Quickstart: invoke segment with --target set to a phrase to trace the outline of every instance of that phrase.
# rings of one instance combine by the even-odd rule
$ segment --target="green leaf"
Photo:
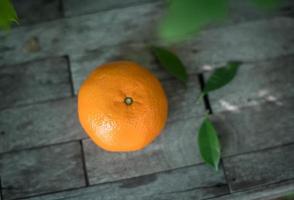
[[[205,85],[203,92],[204,94],[208,94],[207,93],[220,88],[224,86],[230,82],[231,81],[232,81],[236,74],[238,69],[241,64],[241,62],[229,62],[226,66],[216,69],[213,73],[208,79],[208,80]]]
[[[198,32],[202,27],[212,22],[223,20],[227,16],[228,10],[228,0],[169,0],[166,14],[163,18],[160,24],[159,29],[159,38],[167,42],[176,42],[187,38]]]
[[[175,54],[168,50],[164,48],[160,47],[153,47],[155,46],[151,47],[151,50],[156,57],[157,59],[160,63],[165,69],[165,70],[178,79],[184,82],[184,83],[187,81],[188,77],[187,73],[184,66],[181,61]]]
[[[198,143],[200,151],[200,154],[203,160],[208,164],[212,166],[217,170],[219,165],[220,157],[221,153],[220,148],[220,144],[218,138],[217,133],[213,125],[208,118],[205,118],[199,130],[198,139]]]
[[[265,10],[271,10],[276,8],[280,6],[281,4],[281,0],[251,0],[257,7]]]
[[[0,0],[0,28],[7,30],[11,28],[10,27],[13,22],[17,22],[17,15],[15,10],[10,0]]]

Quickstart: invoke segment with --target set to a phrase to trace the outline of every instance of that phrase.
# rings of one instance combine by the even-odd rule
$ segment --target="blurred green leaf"
[[[263,9],[267,10],[271,10],[276,8],[281,4],[282,0],[251,0],[257,7]]]
[[[13,22],[17,22],[17,15],[15,10],[10,0],[0,0],[0,28],[7,30],[11,28],[10,27]]]
[[[287,194],[286,196],[281,198],[281,200],[294,200],[294,192]]]
[[[187,73],[184,66],[181,61],[175,54],[170,51],[166,49],[161,47],[157,47],[153,46],[151,49],[153,53],[156,57],[157,59],[160,63],[165,69],[165,70],[178,79],[184,82],[184,83],[187,81],[188,77]]]
[[[213,125],[208,118],[205,118],[199,130],[198,139],[198,143],[201,157],[205,162],[215,168],[215,170],[218,170],[219,163],[221,154],[220,145],[217,133]]]
[[[161,22],[159,29],[159,34],[160,38],[167,42],[175,42],[186,38],[197,32],[205,25],[211,22],[216,21],[223,20],[226,16],[228,12],[228,4],[227,0],[169,0],[168,3],[167,13],[166,14]]]
[[[203,90],[203,93],[206,94],[208,94],[207,93],[220,88],[224,86],[230,82],[231,81],[232,81],[236,74],[238,69],[241,64],[241,62],[233,61],[235,62],[229,62],[226,66],[216,69],[213,73],[208,79]]]

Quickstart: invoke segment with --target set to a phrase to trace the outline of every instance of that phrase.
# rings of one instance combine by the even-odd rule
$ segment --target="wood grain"
[[[63,142],[80,139],[87,138],[82,129],[77,118],[77,111],[76,98],[67,98],[65,99],[22,107],[2,110],[0,113],[0,152],[5,152],[39,146]],[[199,97],[200,89],[197,76],[190,76],[186,87],[178,81],[174,79],[167,79],[162,81],[163,86],[167,94],[169,101],[169,112],[168,121],[172,123],[173,121],[189,119],[188,118],[202,116],[204,112],[204,107],[203,102],[196,103],[197,95]],[[18,138],[24,138],[21,140]]]
[[[128,0],[120,1],[114,0],[102,1],[88,0],[84,0],[83,3],[81,1],[77,0],[63,0],[63,1],[65,16],[74,16],[92,13],[99,12],[107,10],[116,9],[135,5],[145,3],[156,1],[159,1],[157,0]]]
[[[19,19],[19,24],[16,26],[23,25],[34,24],[50,20],[61,18],[63,14],[60,8],[60,1],[58,0],[37,0],[39,1],[32,0],[28,0],[24,1],[20,0],[13,0],[13,4],[15,7],[15,9]]]
[[[22,105],[47,100],[51,100],[67,96],[71,96],[71,89],[68,68],[67,63],[65,58],[61,57],[47,59],[29,62],[24,64],[0,66],[0,92],[1,96],[0,101],[0,109],[8,107],[12,107],[16,105]]]
[[[134,152],[124,153],[113,153],[107,152],[99,148],[89,140],[85,140],[83,143],[85,151],[86,166],[90,183],[90,184],[94,184],[106,182],[148,174],[190,165],[202,162],[199,153],[197,145],[197,131],[201,122],[201,118],[194,117],[189,119],[176,121],[167,124],[166,128],[154,142],[143,150]]]
[[[236,192],[231,194],[215,197],[217,198],[211,198],[211,200],[259,200],[270,199],[272,200],[278,198],[280,200],[285,200],[287,199],[282,197],[286,197],[289,195],[293,194],[294,188],[294,181],[292,180],[286,180],[288,181],[284,181],[272,184],[264,185],[256,187],[252,189],[239,192]]]
[[[269,18],[275,16],[293,16],[293,11],[291,8],[293,5],[293,1],[289,0],[283,1],[279,4],[277,8],[274,9],[270,12],[257,8],[252,2],[248,1],[239,0],[229,1],[229,16],[225,23],[231,23],[242,22],[251,20],[255,20],[263,18]],[[165,2],[161,0],[128,0],[122,1],[110,0],[106,1],[84,0],[83,2],[76,0],[63,0],[63,3],[65,12],[65,16],[73,16],[99,12],[107,10],[115,9],[132,6],[143,3],[154,2],[154,1]]]
[[[118,46],[123,44],[138,43],[149,43],[156,40],[156,22],[162,13],[161,11],[162,7],[161,2],[147,4],[111,10],[106,12],[97,13],[52,21],[31,27],[21,27],[13,30],[9,37],[2,37],[0,64],[18,63],[34,59],[57,55],[72,55],[82,53],[89,50],[102,49],[107,46]],[[294,19],[290,17],[275,17],[275,18],[252,21],[204,30],[194,40],[175,48],[177,52],[184,61],[188,68],[189,73],[195,71],[204,65],[213,65],[216,63],[222,63],[232,59],[251,61],[292,54],[294,51],[293,45],[289,45],[293,42]],[[28,51],[23,48],[28,41],[32,40],[32,38],[36,38],[39,42],[41,51],[35,52]]]
[[[237,111],[240,107],[253,105],[253,106],[263,102],[273,102],[278,104],[284,98],[294,97],[294,87],[293,89],[294,81],[292,75],[294,71],[293,65],[294,61],[294,55],[285,56],[275,59],[270,59],[266,61],[245,63],[241,65],[237,74],[233,81],[224,87],[209,94],[210,103],[214,113],[226,110]]]
[[[294,137],[293,133],[294,129],[294,124],[292,123],[294,119],[293,113],[294,107],[294,103],[293,105],[294,98],[286,98],[278,102],[267,102],[253,106],[244,107],[236,111],[229,111],[217,113],[211,118],[221,137],[221,141],[223,148],[222,156],[227,156],[234,155],[252,151],[256,151],[272,147],[279,146],[294,142]]]
[[[80,126],[77,118],[76,103],[76,98],[67,98],[69,99],[60,100],[47,103],[32,105],[19,108],[7,109],[0,112],[0,153],[16,150],[63,142],[85,138],[86,136]]]
[[[45,193],[58,191],[85,186],[85,180],[82,165],[80,143],[78,142],[71,143],[28,150],[25,151],[15,152],[0,155],[0,172],[3,190],[3,198],[7,200]]]
[[[1,38],[2,34],[0,32],[1,44],[0,49],[3,49],[0,55],[1,55],[0,64],[14,63],[18,63],[39,58],[57,55],[63,55],[97,49],[106,46],[124,43],[128,43],[131,41],[140,41],[151,37],[151,32],[156,27],[153,27],[154,19],[157,18],[160,13],[158,13],[159,4],[147,4],[130,8],[123,8],[118,10],[114,10],[104,13],[100,13],[80,16],[52,21],[29,27],[21,27],[14,29],[8,37]],[[40,46],[40,51],[36,52],[31,52],[23,48],[32,38],[36,38],[39,42]]]
[[[193,74],[205,71],[209,68],[211,69],[219,67],[231,60],[247,61],[251,63],[247,65],[254,65],[256,61],[261,61],[269,59],[273,60],[276,57],[293,54],[294,50],[289,43],[294,40],[289,32],[293,31],[293,28],[286,28],[294,25],[291,18],[276,18],[271,20],[265,20],[250,22],[207,30],[200,33],[196,40],[176,46],[174,49],[184,63],[189,74]],[[79,86],[85,76],[96,67],[104,63],[119,60],[133,60],[143,65],[156,73],[159,77],[164,78],[168,75],[162,70],[159,70],[158,64],[144,43],[139,43],[135,42],[131,43],[112,46],[84,53],[71,54],[70,58],[71,68],[73,73],[74,87],[76,93]],[[259,65],[265,65],[269,63],[258,62]],[[272,67],[279,61],[272,61]],[[282,27],[277,27],[280,23],[286,25]],[[282,64],[282,58],[279,63]],[[264,34],[268,37],[263,37]],[[247,37],[243,37],[245,34]]]
[[[257,152],[253,152],[236,156],[224,158],[223,160],[227,178],[229,182],[231,190],[234,191],[244,190],[247,188],[253,187],[257,185],[273,183],[282,181],[294,178],[294,159],[293,155],[294,151],[294,144],[280,147]]]
[[[97,185],[90,187],[77,190],[50,195],[42,196],[30,199],[31,200],[61,200],[59,199],[84,200],[93,199],[98,200],[123,199],[127,200],[148,199],[156,199],[155,196],[166,196],[170,197],[178,193],[183,193],[186,191],[193,191],[192,197],[199,199],[212,197],[227,193],[228,189],[225,183],[223,173],[223,171],[215,172],[208,167],[203,165],[198,165],[154,174],[128,179],[117,182]]]
[[[159,66],[151,52],[146,46],[145,44],[135,43],[133,44],[127,44],[116,46],[104,47],[106,48],[85,52],[87,53],[75,54],[70,55],[70,63],[72,75],[73,80],[74,90],[76,94],[81,84],[85,79],[89,73],[97,67],[105,63],[110,62],[121,60],[130,60],[138,63],[151,71],[155,74],[157,78],[162,79],[170,78],[167,72]]]

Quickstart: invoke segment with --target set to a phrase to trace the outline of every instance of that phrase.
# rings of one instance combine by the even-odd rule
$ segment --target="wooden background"
[[[222,24],[213,24],[204,30],[193,40],[174,47],[174,49],[183,60],[189,73],[189,80],[187,88],[160,68],[154,58],[146,48],[146,43],[155,42],[155,27],[162,13],[163,2],[159,0],[109,0],[105,1],[87,0],[13,0],[21,20],[21,26],[15,26],[9,34],[0,32],[0,200],[24,199],[39,200],[88,200],[125,199],[129,200],[202,199],[240,200],[257,199],[273,199],[294,192],[294,65],[294,2],[290,0],[286,1],[276,11],[267,13],[256,10],[248,1],[232,0],[230,6],[230,18]],[[143,151],[128,153],[108,153],[95,146],[86,136],[80,126],[76,114],[76,95],[80,85],[90,71],[100,64],[119,59],[131,59],[147,67],[161,80],[169,99],[170,110],[167,126],[159,138]],[[222,145],[222,158],[221,169],[217,172],[203,164],[198,151],[197,142],[197,132],[204,112],[209,106],[213,109],[211,117],[219,132]],[[203,101],[196,105],[196,100],[201,91],[199,79],[208,77],[209,73],[206,69],[220,66],[230,60],[238,60],[244,62],[239,71],[235,80],[221,90],[211,93],[206,105]]]

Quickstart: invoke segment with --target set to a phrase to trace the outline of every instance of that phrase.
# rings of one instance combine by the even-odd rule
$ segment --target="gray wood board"
[[[45,147],[23,151],[4,154],[0,154],[0,174],[2,183],[3,197],[6,200],[24,197],[39,194],[58,191],[85,186],[85,179],[82,164],[80,142],[74,142],[65,144]]]
[[[157,21],[162,12],[160,3],[152,3],[136,6],[70,18],[62,19],[28,27],[21,27],[14,29],[8,37],[0,33],[1,41],[4,41],[1,45],[0,64],[17,63],[38,58],[42,58],[55,55],[76,54],[91,50],[102,49],[106,46],[114,46],[122,44],[153,42],[155,41],[155,32]],[[182,45],[182,47],[177,48],[177,52],[186,64],[189,71],[197,71],[197,67],[204,65],[211,65],[233,59],[242,60],[251,60],[265,59],[290,54],[294,52],[294,48],[291,44],[294,37],[294,19],[289,17],[278,17],[271,19],[265,19],[257,21],[231,25],[202,31],[194,40]],[[28,48],[24,48],[31,39],[36,38],[36,43],[40,46],[39,51],[31,52]]]
[[[278,103],[274,102],[267,102],[254,106],[244,107],[237,111],[231,111],[221,112],[214,115],[211,118],[220,135],[223,148],[222,156],[229,156],[248,152],[261,150],[267,148],[278,146],[294,142],[294,126],[293,122],[294,118],[293,112],[294,108],[294,98],[285,98]]]
[[[275,16],[293,16],[293,10],[291,9],[293,5],[293,1],[289,0],[283,1],[274,9],[270,10],[264,10],[259,8],[255,6],[253,2],[241,0],[231,0],[229,3],[229,17],[225,20],[231,22],[241,22],[250,20],[254,20],[262,18],[267,18]],[[73,16],[99,12],[112,9],[116,9],[124,7],[132,6],[136,5],[140,3],[145,3],[155,1],[165,2],[161,0],[126,0],[122,1],[112,0],[105,1],[87,0],[82,1],[74,0],[63,0],[63,3],[66,16]]]
[[[79,88],[82,83],[85,79],[89,73],[97,67],[105,63],[120,60],[130,60],[138,63],[142,65],[146,68],[150,70],[155,74],[157,78],[163,79],[170,78],[168,74],[164,69],[159,66],[154,57],[146,46],[146,45],[138,43],[133,44],[127,44],[116,46],[106,47],[102,49],[95,50],[80,54],[74,54],[70,55],[70,63],[73,81],[74,90],[77,95],[77,93]]]
[[[105,151],[99,148],[90,140],[83,140],[85,154],[86,166],[90,184],[94,184],[106,182],[148,174],[186,166],[202,162],[199,153],[197,143],[197,133],[201,118],[194,117],[186,120],[180,120],[168,123],[165,129],[161,134],[151,145],[140,151],[124,153],[113,153]]]
[[[103,1],[91,0],[86,0],[82,1],[76,0],[63,0],[63,4],[64,8],[65,16],[72,16],[81,15],[98,12],[108,10],[121,8],[135,5],[145,3],[157,1],[159,0],[126,0],[122,1],[112,0]]]
[[[252,189],[239,192],[235,192],[231,194],[220,196],[214,198],[210,198],[208,199],[215,200],[261,200],[279,198],[279,200],[292,200],[286,198],[287,196],[292,195],[294,194],[294,180],[292,179],[293,180],[282,181],[277,183],[264,185],[259,186]]]
[[[63,15],[61,8],[61,1],[59,0],[49,0],[51,1],[45,0],[24,0],[26,1],[20,0],[14,0],[12,1],[19,19],[19,24],[15,25],[16,26],[22,25],[33,24],[56,19],[61,18]]]
[[[86,136],[80,126],[77,118],[76,103],[76,98],[67,98],[67,99],[32,105],[18,108],[7,109],[0,111],[0,153],[5,152],[33,147],[63,142],[85,138]]]
[[[57,58],[52,58],[41,60],[34,61],[26,63],[14,65],[8,65],[0,66],[0,92],[1,96],[0,101],[0,109],[17,105],[20,105],[42,101],[55,99],[73,95],[72,94],[68,68],[67,64],[66,59],[62,57]]]
[[[227,179],[230,185],[231,191],[237,191],[244,190],[247,188],[253,187],[257,185],[273,183],[290,179],[294,179],[294,144],[280,147],[257,152],[252,152],[236,156],[224,158],[223,160]]]
[[[186,191],[193,191],[193,195],[194,199],[199,199],[212,197],[228,193],[228,188],[225,182],[222,170],[215,172],[209,167],[202,165],[197,165],[184,168],[143,176],[133,178],[112,183],[102,184],[76,190],[49,195],[40,196],[29,200],[69,200],[67,199],[76,200],[99,200],[122,199],[126,200],[149,199],[154,199],[148,197],[153,196],[161,195],[173,196],[174,193],[180,193]]]
[[[7,109],[0,111],[0,152],[5,152],[13,150],[22,149],[39,146],[86,138],[87,137],[80,125],[77,118],[77,111],[76,98],[65,98],[65,99],[22,107]],[[162,81],[163,86],[169,99],[169,109],[168,122],[171,122],[179,120],[185,120],[194,117],[202,116],[205,111],[203,102],[196,103],[197,96],[199,96],[200,90],[197,75],[189,76],[189,80],[186,87],[178,81],[174,79],[167,79]],[[18,138],[24,138],[21,140]]]
[[[194,40],[183,43],[176,48],[176,51],[178,55],[183,61],[187,67],[189,72],[197,71],[197,67],[201,69],[201,71],[218,67],[232,60],[247,62],[261,61],[287,55],[293,54],[294,50],[291,46],[294,39],[294,29],[290,26],[294,26],[293,19],[289,18],[272,18],[274,19],[257,20],[257,21],[242,23],[225,27],[223,27],[202,31]]]
[[[252,105],[256,105],[262,102],[271,101],[278,104],[283,98],[294,97],[294,81],[293,77],[294,71],[293,65],[294,61],[294,55],[285,56],[275,59],[259,62],[251,62],[241,65],[237,74],[233,81],[224,87],[209,94],[209,98],[212,109],[214,113],[226,110],[238,110],[240,107]]]
[[[158,4],[147,4],[130,8],[124,8],[117,10],[112,10],[107,12],[62,19],[48,22],[32,26],[22,27],[16,28],[12,30],[10,35],[6,35],[0,32],[0,38],[2,42],[0,48],[0,63],[22,62],[38,58],[56,55],[62,55],[89,50],[122,43],[128,43],[131,41],[140,41],[151,37],[151,33],[154,25],[154,19],[158,18]],[[36,39],[36,43],[40,46],[39,51],[31,52],[29,48],[25,48],[32,38]]]

